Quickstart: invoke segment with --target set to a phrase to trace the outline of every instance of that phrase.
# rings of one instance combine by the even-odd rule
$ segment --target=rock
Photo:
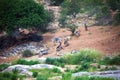
[[[48,53],[49,50],[48,49],[44,49],[44,48],[40,50],[39,53],[41,55],[49,54]]]
[[[112,71],[108,71],[96,72],[81,72],[75,73],[71,76],[75,77],[77,76],[88,75],[90,77],[96,76],[103,77],[107,77],[114,78],[116,80],[120,80],[120,70],[110,70]]]
[[[78,50],[72,50],[71,53],[72,54],[78,53],[80,51]]]
[[[31,66],[25,65],[14,65],[9,67],[3,71],[1,72],[12,72],[12,70],[17,69],[18,70],[20,74],[24,74],[28,76],[32,76],[32,72],[29,71],[30,67]]]
[[[31,72],[28,70],[35,69],[44,69],[45,68],[50,69],[57,68],[62,72],[63,72],[65,71],[61,68],[53,65],[45,64],[37,64],[33,65],[30,65],[32,66],[26,65],[16,65],[10,66],[1,72],[12,72],[13,69],[17,69],[18,70],[20,74],[24,74],[28,76],[32,76],[32,72]]]
[[[78,76],[89,75],[89,72],[80,72],[72,74],[72,76],[77,77]]]

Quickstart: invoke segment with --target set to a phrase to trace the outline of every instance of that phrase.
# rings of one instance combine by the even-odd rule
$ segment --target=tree
[[[76,22],[74,22],[74,20],[76,16],[77,13],[79,13],[81,6],[81,0],[66,0],[62,3],[61,8],[62,9],[60,13],[61,13],[61,18],[60,16],[59,22],[61,25],[61,27],[65,27],[69,28],[69,32],[70,30],[73,36],[75,31],[78,27],[76,24]]]
[[[8,33],[12,33],[15,28],[20,28],[18,27],[25,28],[33,28],[33,27],[41,30],[45,30],[47,25],[52,19],[48,14],[48,11],[45,10],[43,6],[43,5],[38,3],[33,0],[0,0],[0,29],[3,30],[7,31]],[[48,18],[50,19],[47,19]]]
[[[79,13],[81,6],[81,0],[66,0],[62,5],[62,9],[66,10],[65,9],[67,10],[67,15],[72,15],[74,18],[78,12]]]

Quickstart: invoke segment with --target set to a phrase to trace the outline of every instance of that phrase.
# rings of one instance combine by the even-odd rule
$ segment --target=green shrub
[[[17,74],[13,74],[11,78],[11,80],[18,80],[18,75]]]
[[[105,56],[103,60],[102,60],[105,64],[110,65],[120,65],[120,61],[119,63],[120,59],[120,54],[112,57]]]
[[[6,72],[0,73],[0,80],[19,80],[17,79],[22,80],[23,80],[25,76],[20,75],[17,73],[16,74],[16,70],[13,74],[13,72]],[[20,77],[22,76],[22,78]]]
[[[16,68],[11,71],[15,74],[18,74],[19,72],[20,71]]]
[[[40,64],[40,62],[39,61],[35,61],[31,60],[30,61],[22,59],[19,59],[17,60],[12,63],[13,65],[17,64],[28,65]]]
[[[29,57],[33,56],[33,54],[30,50],[26,50],[22,52],[22,57]]]
[[[65,67],[65,63],[61,63],[61,67],[64,68]]]
[[[38,76],[38,72],[33,72],[32,76],[34,77],[34,78]]]
[[[89,49],[85,49],[83,50],[79,50],[81,51],[75,54],[68,54],[63,57],[65,62],[65,63],[72,64],[78,64],[84,63],[88,62],[86,63],[93,62],[98,62],[101,58],[102,56],[100,52],[93,50]]]
[[[72,73],[71,75],[71,73],[67,73],[62,75],[62,80],[71,80]]]
[[[58,66],[64,66],[64,59],[62,58],[47,58],[46,61],[47,64],[50,64]]]
[[[9,32],[10,33],[12,32],[13,34],[14,29],[17,28],[21,27],[24,28],[36,28],[41,30],[42,32],[45,28],[46,29],[47,26],[50,21],[50,15],[52,14],[50,14],[45,10],[43,5],[39,3],[35,2],[35,0],[0,0],[0,19],[1,17],[0,22],[0,30],[4,30],[3,31],[5,30]],[[9,16],[8,14],[9,12]]]
[[[56,73],[60,73],[61,72],[58,68],[54,68],[53,67],[52,72]]]
[[[0,71],[4,70],[5,69],[11,65],[9,64],[3,63],[5,64],[0,64]]]
[[[5,72],[1,75],[5,78],[11,78],[12,74],[13,73],[7,72]]]

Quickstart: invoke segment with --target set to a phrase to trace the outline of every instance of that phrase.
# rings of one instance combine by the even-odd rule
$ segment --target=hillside
[[[74,50],[79,50],[84,48],[88,48],[97,50],[103,53],[103,55],[111,55],[120,51],[120,26],[115,27],[107,26],[96,26],[92,27],[89,27],[89,30],[87,31],[85,31],[83,27],[79,27],[79,28],[81,32],[81,36],[79,37],[75,37],[75,36],[70,39],[69,42],[70,45],[68,47],[64,47],[63,42],[62,45],[63,49],[58,53],[61,53],[70,52]],[[56,51],[55,49],[58,44],[54,45],[53,41],[52,43],[52,38],[56,37],[60,37],[60,35],[63,39],[64,36],[70,36],[71,32],[66,29],[59,29],[55,31],[55,33],[48,32],[48,33],[43,34],[43,43],[45,43],[49,49],[49,53],[46,55],[41,56],[44,57],[58,57],[57,53],[56,55]],[[5,58],[6,59],[1,59],[0,62],[8,62],[15,59],[16,58],[18,59],[19,56],[15,57]],[[35,59],[40,57],[37,55],[29,58],[26,59]]]

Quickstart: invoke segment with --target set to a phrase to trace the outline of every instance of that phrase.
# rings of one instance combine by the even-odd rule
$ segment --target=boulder
[[[41,64],[29,65],[31,66],[27,65],[22,65],[18,64],[18,65],[9,66],[9,67],[2,71],[3,72],[11,72],[15,69],[17,69],[18,70],[20,74],[25,74],[27,76],[32,76],[32,72],[29,71],[32,69],[42,69],[46,68],[49,69],[57,68],[62,72],[63,72],[65,71],[61,68],[53,65],[45,64]]]

